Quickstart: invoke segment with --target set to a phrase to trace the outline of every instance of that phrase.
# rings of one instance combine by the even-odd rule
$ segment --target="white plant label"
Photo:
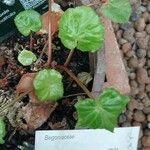
[[[139,134],[140,127],[126,127],[122,128],[115,128],[114,132],[112,133],[106,130],[102,129],[98,129],[92,130],[93,129],[81,130],[56,130],[50,131],[52,130],[46,131],[36,131],[35,150],[137,150],[137,149]]]

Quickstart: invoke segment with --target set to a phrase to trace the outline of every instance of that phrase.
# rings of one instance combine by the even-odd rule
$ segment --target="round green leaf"
[[[62,79],[62,75],[57,71],[53,69],[45,69],[41,71],[40,71],[37,73],[35,78],[33,82],[34,87],[35,91],[35,92],[37,96],[40,101],[56,101],[61,98],[62,98],[64,91]]]
[[[39,13],[34,10],[27,10],[20,12],[15,18],[14,20],[18,30],[19,30],[19,32],[25,36],[27,36],[32,32],[37,32],[41,29],[42,25],[41,17]]]
[[[123,23],[128,21],[132,11],[131,6],[129,2],[129,0],[108,0],[108,2],[106,4],[104,3],[101,8],[102,13],[107,17],[114,22],[119,23]]]
[[[78,121],[76,127],[79,128],[99,128],[106,129],[110,131],[113,131],[115,126],[117,122],[117,119],[120,113],[125,109],[126,105],[129,102],[128,97],[122,95],[117,91],[111,88],[103,91],[101,95],[99,96],[97,101],[96,101],[92,99],[88,99],[82,100],[77,102],[75,106],[77,110],[78,116]]]
[[[5,137],[6,133],[6,129],[5,125],[6,127],[5,123],[1,117],[0,119],[0,144],[4,144],[5,141],[2,139]]]
[[[65,47],[66,47],[69,49],[73,49],[77,47],[79,50],[84,51],[93,51],[93,52],[97,50],[102,46],[104,38],[104,29],[103,25],[100,20],[99,16],[96,14],[92,8],[85,6],[79,6],[81,7],[71,8],[70,8],[66,11],[64,13],[60,20],[59,25],[59,36],[61,40]]]
[[[37,60],[37,58],[35,54],[30,51],[26,50],[23,50],[23,52],[22,50],[18,56],[18,61],[24,66],[28,66],[32,64],[33,62]]]

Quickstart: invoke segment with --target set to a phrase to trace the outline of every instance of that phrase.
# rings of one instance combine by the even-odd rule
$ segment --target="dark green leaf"
[[[28,66],[32,64],[33,62],[37,60],[37,58],[35,54],[30,51],[24,49],[22,52],[21,50],[21,52],[18,56],[18,61],[24,66]]]
[[[130,6],[129,0],[108,0],[108,2],[106,4],[104,3],[101,8],[102,13],[107,17],[114,22],[119,23],[123,23],[128,21],[131,14],[132,9],[131,8],[131,4]]]
[[[73,8],[69,8],[68,10],[64,12],[63,16],[61,18],[59,25],[59,36],[61,40],[65,47],[66,47],[69,49],[73,49],[77,47],[79,50],[84,51],[95,51],[99,49],[102,46],[104,38],[104,29],[103,25],[100,20],[100,19],[97,14],[96,14],[92,8],[84,6],[80,6],[80,7]]]
[[[35,92],[37,96],[40,101],[56,101],[62,97],[64,92],[64,90],[62,80],[62,75],[57,71],[53,69],[45,69],[41,71],[40,71],[37,73],[35,78],[33,82],[34,87],[35,91]]]
[[[5,125],[6,127],[5,123],[1,117],[0,119],[0,144],[4,144],[5,141],[2,139],[5,137],[6,133],[6,129]]]
[[[87,99],[78,101],[75,106],[77,110],[78,116],[78,121],[76,127],[79,128],[95,128],[93,129],[99,128],[106,129],[112,132],[117,122],[117,119],[120,113],[125,109],[126,105],[129,102],[128,97],[122,95],[117,91],[113,89],[107,89],[105,90],[104,90],[100,96],[99,96],[97,101],[92,99]]]
[[[34,10],[27,10],[20,12],[15,18],[15,20],[14,20],[18,30],[19,30],[19,32],[25,36],[27,36],[32,32],[37,32],[41,29],[42,25],[41,18],[40,14]]]

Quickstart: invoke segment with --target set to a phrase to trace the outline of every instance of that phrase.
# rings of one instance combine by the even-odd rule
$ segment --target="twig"
[[[51,31],[52,33],[51,28],[51,0],[48,0],[49,8],[49,20],[48,33],[48,58],[46,66],[49,67],[51,65],[52,57],[52,42]]]
[[[69,54],[64,64],[65,67],[67,67],[73,55],[74,51],[74,49],[72,49],[69,53]]]
[[[97,2],[91,3],[85,6],[91,7],[96,5],[100,5],[104,3],[107,3],[108,0],[102,0]]]
[[[58,65],[57,67],[56,65],[57,68],[62,70],[66,72],[75,82],[79,85],[88,96],[89,97],[92,99],[94,99],[94,98],[91,93],[81,81],[69,70],[65,67],[63,66]]]
[[[45,43],[43,48],[39,57],[35,63],[35,66],[37,66],[43,55],[46,50],[46,49],[48,45],[48,41],[45,42],[47,43]]]
[[[94,2],[96,3],[91,3],[87,5],[86,6],[90,7],[101,4],[101,2]]]

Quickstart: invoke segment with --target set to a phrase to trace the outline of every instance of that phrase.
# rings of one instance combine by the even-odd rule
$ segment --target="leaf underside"
[[[122,95],[117,91],[111,88],[103,91],[100,95],[97,100],[89,99],[81,100],[77,102],[75,106],[77,110],[78,116],[78,121],[76,125],[77,128],[92,128],[96,129],[97,128],[106,129],[110,131],[113,131],[115,126],[116,126],[118,116],[125,108],[129,100],[128,97]]]

